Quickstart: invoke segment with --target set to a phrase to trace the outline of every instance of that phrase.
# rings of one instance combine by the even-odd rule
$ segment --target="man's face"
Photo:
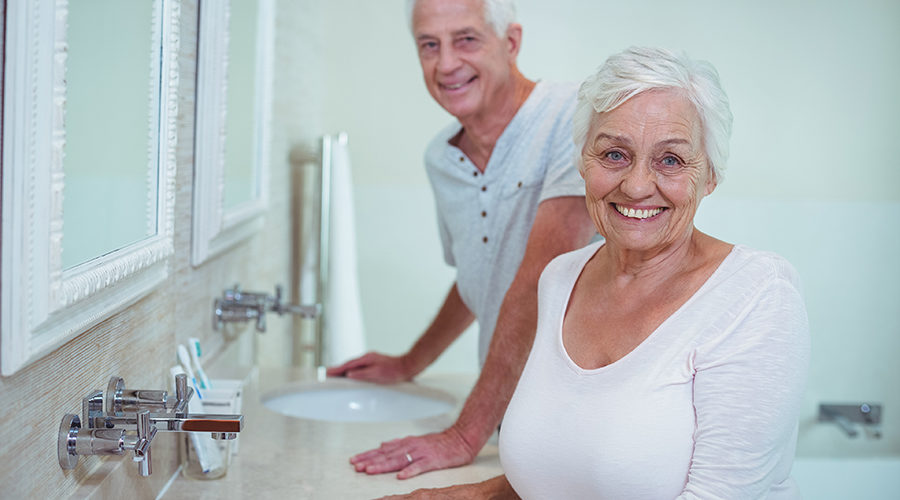
[[[518,45],[506,37],[498,37],[493,28],[484,20],[482,0],[421,0],[416,6],[413,13],[413,32],[426,85],[433,98],[446,110],[460,120],[489,113],[491,104],[503,102],[501,97],[505,87],[511,80],[513,66]]]

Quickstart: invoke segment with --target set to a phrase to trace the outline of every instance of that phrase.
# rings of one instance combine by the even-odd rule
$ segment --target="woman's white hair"
[[[721,87],[717,71],[709,62],[690,59],[685,53],[676,54],[664,49],[643,47],[632,47],[609,57],[601,67],[581,84],[578,94],[578,101],[573,119],[573,137],[576,147],[576,164],[581,171],[583,167],[581,155],[592,120],[597,114],[612,111],[631,98],[644,92],[661,89],[681,89],[696,108],[702,123],[703,143],[707,157],[717,182],[722,181],[729,153],[729,143],[733,119],[726,93]]]
[[[508,26],[516,21],[516,8],[513,0],[481,0],[483,5],[485,22],[492,27],[497,35],[502,38],[505,38]],[[413,29],[413,13],[415,6],[419,0],[407,0],[406,7],[408,24],[412,32]]]

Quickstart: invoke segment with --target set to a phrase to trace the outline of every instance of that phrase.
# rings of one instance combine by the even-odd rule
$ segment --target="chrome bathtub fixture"
[[[237,283],[233,288],[224,290],[221,298],[215,299],[213,325],[216,330],[220,329],[224,323],[255,321],[257,330],[263,333],[266,329],[265,314],[270,311],[279,315],[288,314],[294,314],[306,318],[314,318],[318,316],[321,308],[320,304],[306,305],[286,304],[282,303],[282,286],[276,286],[276,291],[274,296],[263,293],[242,291]]]
[[[170,398],[167,391],[153,390],[126,390],[123,379],[114,376],[110,379],[105,396],[101,390],[92,391],[82,401],[82,418],[70,413],[64,416],[60,425],[58,440],[58,459],[62,469],[72,469],[77,465],[78,457],[84,455],[120,455],[132,450],[141,476],[149,476],[152,472],[150,454],[151,443],[158,431],[175,432],[210,432],[214,439],[234,439],[243,427],[243,415],[187,414],[186,408],[195,391],[188,386],[186,376],[182,374],[176,377],[176,398]]]
[[[859,404],[819,404],[818,422],[833,422],[849,437],[856,437],[859,433],[859,427],[863,428],[870,437],[877,439],[881,438],[881,420],[882,404],[857,403]]]

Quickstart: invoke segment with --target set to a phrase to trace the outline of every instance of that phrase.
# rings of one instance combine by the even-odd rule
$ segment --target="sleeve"
[[[546,154],[547,167],[540,195],[539,201],[543,201],[551,198],[567,196],[585,196],[584,182],[575,165],[575,147],[572,136],[571,124],[575,106],[574,92],[571,99],[565,101],[558,115],[557,124],[554,128],[551,136],[547,142],[549,150]]]
[[[446,264],[452,267],[456,267],[456,262],[452,250],[452,238],[446,224],[440,209],[437,209],[437,218],[439,234],[442,247],[444,260]]]
[[[757,293],[732,324],[729,330],[697,348],[694,354],[694,374],[695,445],[686,485],[678,499],[764,499],[771,488],[789,477],[795,449],[799,410],[806,381],[810,354],[808,322],[804,305],[797,287],[785,278],[774,278]]]

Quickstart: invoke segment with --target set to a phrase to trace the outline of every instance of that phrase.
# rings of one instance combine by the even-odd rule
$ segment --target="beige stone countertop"
[[[283,415],[266,408],[260,398],[289,386],[316,383],[316,373],[311,370],[287,369],[264,369],[249,376],[243,397],[244,428],[240,435],[239,452],[233,457],[226,476],[213,480],[198,480],[186,478],[180,473],[163,496],[163,500],[194,499],[288,498],[305,499],[372,499],[386,495],[410,492],[415,489],[480,481],[501,474],[495,435],[471,465],[453,469],[431,472],[405,480],[398,480],[393,473],[372,476],[356,472],[349,462],[351,455],[376,447],[382,442],[401,437],[439,431],[452,424],[475,379],[472,374],[446,375],[425,375],[412,384],[402,384],[405,390],[444,391],[456,399],[456,408],[448,414],[419,420],[402,422],[331,422],[303,419]]]

